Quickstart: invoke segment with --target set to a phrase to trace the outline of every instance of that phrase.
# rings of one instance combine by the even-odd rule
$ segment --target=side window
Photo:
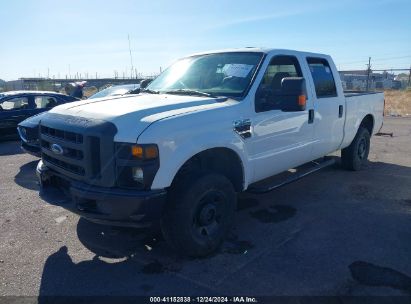
[[[307,62],[309,66],[314,83],[316,92],[317,98],[328,97],[336,97],[337,95],[336,87],[333,75],[331,69],[326,59],[320,58],[307,58]]]
[[[57,102],[56,98],[49,96],[36,96],[35,99],[35,104],[37,109],[48,108],[50,108],[56,106],[58,102]]]
[[[296,57],[292,56],[286,56],[283,55],[272,58],[260,84],[255,99],[255,106],[256,112],[262,112],[277,109],[281,109],[281,105],[284,100],[281,95],[282,87],[282,80],[286,77],[302,77],[302,74],[300,66]]]
[[[17,97],[15,98],[9,99],[5,101],[0,103],[0,110],[16,110],[27,109],[29,106],[27,97]]]

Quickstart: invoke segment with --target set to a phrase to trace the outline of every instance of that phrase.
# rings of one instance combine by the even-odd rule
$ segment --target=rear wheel
[[[198,257],[205,256],[216,250],[222,242],[229,231],[233,220],[236,206],[236,194],[232,184],[225,176],[219,174],[210,173],[206,174],[201,174],[196,178],[191,177],[183,179],[170,190],[170,197],[162,221],[162,228],[163,234],[168,243],[180,253],[184,255]]]
[[[360,170],[363,165],[366,164],[369,152],[370,146],[370,134],[368,130],[361,125],[352,143],[346,148],[342,149],[341,154],[342,164],[344,168],[355,171]]]

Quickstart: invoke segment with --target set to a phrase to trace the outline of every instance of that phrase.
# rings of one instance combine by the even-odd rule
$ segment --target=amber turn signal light
[[[147,146],[145,149],[145,158],[148,159],[154,159],[158,157],[158,151],[157,146]]]
[[[156,145],[135,145],[131,146],[131,151],[132,155],[134,158],[145,159],[154,159],[158,157],[158,149]]]
[[[133,145],[131,148],[131,150],[133,157],[139,158],[143,158],[143,148],[140,146]]]
[[[299,95],[298,98],[298,105],[301,106],[305,106],[306,104],[306,96],[304,95]]]

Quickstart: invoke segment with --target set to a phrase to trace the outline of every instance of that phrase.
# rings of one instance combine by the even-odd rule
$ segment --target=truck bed
[[[373,134],[377,133],[380,129],[383,121],[384,101],[384,93],[380,92],[370,91],[366,92],[362,91],[344,91],[346,102],[346,120],[344,130],[344,139],[341,148],[348,146],[353,140],[361,120],[368,114],[372,114],[373,118]]]
[[[350,91],[344,91],[344,95],[345,97],[349,97],[365,95],[378,94],[382,93],[384,92],[374,91],[354,91],[348,90]]]

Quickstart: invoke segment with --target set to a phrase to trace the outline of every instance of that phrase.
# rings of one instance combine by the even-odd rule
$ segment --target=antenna
[[[128,33],[128,38],[129,50],[131,65],[131,77],[132,79],[133,69],[134,71],[133,61],[131,49],[130,37]]]

